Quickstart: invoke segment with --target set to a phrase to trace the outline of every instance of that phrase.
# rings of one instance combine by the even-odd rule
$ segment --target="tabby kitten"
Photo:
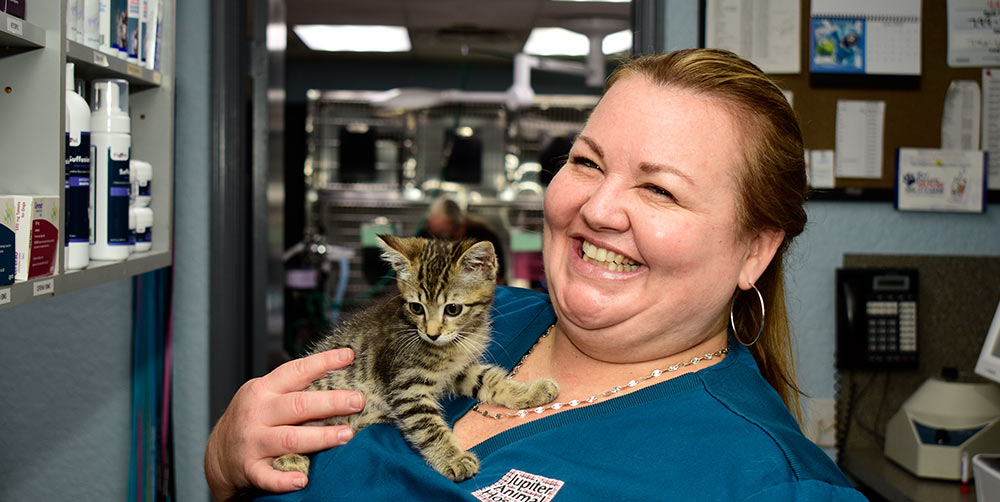
[[[556,383],[545,378],[526,383],[509,380],[505,369],[479,362],[490,340],[490,312],[496,282],[497,260],[492,243],[468,241],[457,242],[387,236],[381,236],[383,256],[396,271],[399,295],[366,310],[341,325],[312,349],[313,353],[343,347],[351,347],[356,355],[353,364],[341,370],[331,372],[311,384],[306,390],[354,389],[366,395],[366,409],[352,415],[327,419],[317,425],[348,424],[356,431],[374,423],[387,422],[397,426],[408,443],[435,469],[453,481],[463,481],[479,471],[479,460],[474,454],[461,450],[442,415],[440,400],[446,395],[457,394],[515,409],[537,406],[553,401],[559,391]],[[272,463],[277,470],[308,473],[309,458],[291,452],[278,458]]]

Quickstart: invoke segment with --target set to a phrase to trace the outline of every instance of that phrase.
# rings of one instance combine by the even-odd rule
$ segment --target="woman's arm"
[[[297,472],[280,472],[271,467],[272,459],[288,452],[309,453],[344,444],[354,435],[349,426],[314,427],[297,425],[313,420],[359,412],[364,406],[364,395],[353,391],[303,391],[309,384],[329,371],[340,369],[350,364],[354,355],[350,349],[336,349],[287,362],[266,375],[246,382],[236,393],[208,439],[204,462],[206,478],[215,497],[220,500],[228,500],[238,489],[251,485],[271,492],[287,492],[303,488],[308,481],[304,474]]]

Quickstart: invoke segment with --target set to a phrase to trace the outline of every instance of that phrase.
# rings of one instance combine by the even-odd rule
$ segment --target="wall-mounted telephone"
[[[916,368],[918,363],[917,322],[918,271],[914,269],[837,269],[836,274],[836,288],[837,368],[842,369],[857,369],[861,368],[884,369]]]

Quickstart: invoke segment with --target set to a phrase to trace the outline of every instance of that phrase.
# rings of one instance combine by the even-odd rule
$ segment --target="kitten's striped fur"
[[[356,431],[373,423],[390,422],[398,427],[409,444],[435,469],[454,481],[467,479],[478,472],[479,462],[474,454],[461,450],[442,416],[439,402],[444,395],[457,394],[516,409],[537,406],[553,401],[559,391],[555,382],[543,378],[526,384],[506,378],[507,370],[480,362],[490,336],[490,312],[496,283],[497,261],[493,246],[490,242],[450,241],[380,236],[384,251],[383,256],[396,270],[399,295],[367,310],[341,325],[313,349],[313,353],[343,347],[351,347],[356,354],[353,364],[342,370],[331,372],[311,385],[307,390],[351,389],[361,391],[366,397],[366,408],[357,414],[327,419],[323,425],[348,424]],[[278,470],[308,472],[309,458],[293,453],[277,458],[273,464]]]

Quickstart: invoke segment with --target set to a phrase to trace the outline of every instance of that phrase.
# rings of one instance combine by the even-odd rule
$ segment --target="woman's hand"
[[[207,444],[204,463],[207,482],[217,499],[226,500],[239,489],[251,485],[264,490],[282,493],[303,488],[309,480],[301,472],[281,472],[273,469],[271,463],[274,458],[286,453],[310,453],[345,444],[354,435],[349,426],[300,426],[303,422],[359,412],[364,406],[364,396],[358,392],[342,390],[326,391],[302,391],[312,382],[327,372],[347,366],[354,359],[351,349],[336,349],[287,362],[263,377],[255,378],[241,386],[211,433]]]

